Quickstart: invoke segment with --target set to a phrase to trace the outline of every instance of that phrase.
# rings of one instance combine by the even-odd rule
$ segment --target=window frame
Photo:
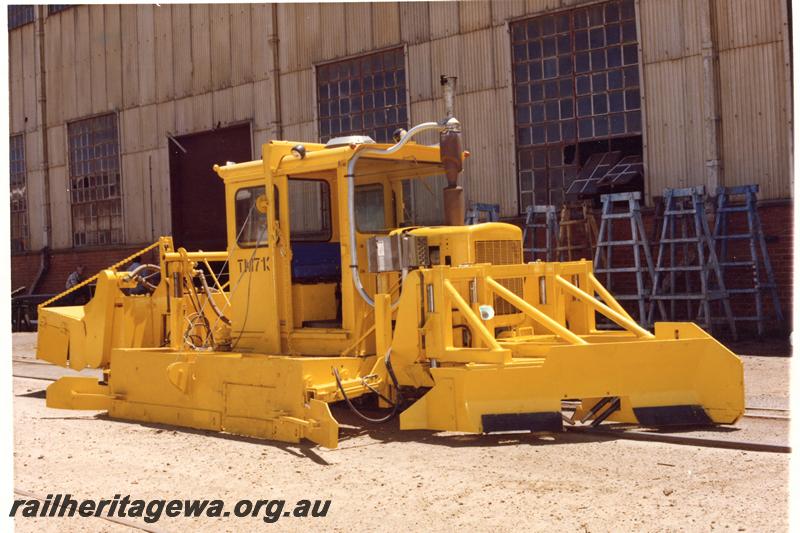
[[[238,197],[241,192],[247,190],[262,190],[265,197],[266,195],[266,185],[243,185],[235,190],[233,194],[234,222],[234,236],[236,246],[241,249],[248,249],[264,248],[269,246],[269,227],[268,212],[261,213],[257,208],[257,203],[260,196],[256,196],[255,202],[252,204],[250,209],[259,214],[259,218],[263,217],[264,227],[264,236],[265,240],[263,242],[255,241],[248,241],[242,242],[240,238],[242,231],[241,231],[238,205]],[[277,195],[277,186],[275,189],[276,195],[275,199],[276,203],[279,201]],[[244,219],[245,221],[250,216],[249,212]]]
[[[410,121],[410,101],[407,56],[407,46],[402,44],[314,64],[314,121],[317,138],[323,143],[333,138],[354,135],[367,135],[377,142],[392,143],[392,133],[398,128],[408,129]],[[395,104],[366,108],[364,98],[367,93],[364,89],[364,74],[361,70],[360,64],[375,56],[391,54],[397,54],[394,60],[394,66],[389,71],[402,74],[402,80],[391,87],[397,90]],[[347,105],[347,116],[343,112],[333,116],[329,113],[330,108],[323,114],[323,105],[330,106],[333,99],[327,92],[323,95],[320,82],[326,70],[343,67],[348,63],[360,65],[356,67],[349,65],[349,73],[355,68],[359,74],[361,103],[359,112],[355,115],[350,109],[350,101]],[[323,120],[341,120],[343,116],[351,120],[355,116],[362,117],[360,128],[351,128],[327,131],[323,124]],[[395,121],[389,121],[388,114],[383,115],[387,122],[381,125],[372,124],[368,127],[364,126],[367,109],[373,112],[382,109],[387,113],[391,110],[396,110],[397,115]],[[340,78],[327,78],[328,85]],[[371,94],[374,103],[376,90],[373,88]],[[348,87],[348,96],[353,100],[353,95]],[[381,87],[380,91],[384,92],[388,89]],[[385,74],[387,70],[379,71]]]
[[[354,192],[355,196],[354,200],[355,222],[356,230],[362,234],[387,234],[397,228],[386,227],[386,187],[384,183],[377,181],[379,182],[374,182],[359,184],[354,187]],[[358,198],[359,189],[362,191],[369,189],[376,189],[380,187],[381,195],[381,202],[383,217],[383,227],[377,230],[369,229],[363,229],[359,224]]]
[[[65,124],[65,147],[67,155],[67,172],[68,195],[70,208],[71,244],[73,248],[88,248],[102,246],[122,246],[126,244],[125,197],[122,163],[120,118],[118,112],[107,112],[87,116],[69,121]],[[74,160],[75,148],[71,143],[73,136],[69,130],[82,122],[97,121],[110,118],[113,128],[108,128],[109,134],[105,143],[116,147],[116,151],[110,155],[106,154],[107,159],[116,163],[117,177],[117,195],[97,200],[74,202],[74,196],[76,188],[74,180],[82,178],[91,180],[91,173],[79,175],[73,175],[75,165],[88,163],[94,159]],[[118,211],[110,215],[113,224],[113,218],[119,217],[119,227],[111,227],[108,231],[111,236],[108,242],[99,242],[99,239],[88,239],[83,243],[76,243],[76,207],[89,206],[96,206],[103,202],[118,201]],[[94,233],[98,234],[102,231],[95,224],[94,229],[83,233]],[[82,148],[88,151],[90,146],[94,147],[103,143],[97,143],[76,148]],[[118,240],[114,240],[113,235],[114,231],[118,231]],[[100,170],[115,170],[113,169],[103,169],[101,164]],[[99,188],[96,183],[93,189]],[[91,218],[98,218],[97,214]]]
[[[22,190],[21,197],[19,200],[23,207],[15,210],[14,205],[15,201],[12,195],[10,199],[9,227],[11,251],[13,253],[23,253],[30,250],[30,231],[27,186],[27,160],[26,139],[24,133],[10,135],[9,142],[10,151],[9,154],[9,180],[10,194],[12,194],[14,186],[20,182],[19,180],[15,181],[14,174],[21,176]],[[15,214],[22,214],[18,218],[22,223],[20,232],[14,232],[14,228]],[[15,162],[21,163],[21,171],[14,173],[13,166]],[[21,158],[15,159],[12,156],[15,149],[21,151]],[[19,241],[20,245],[15,249],[14,243]],[[18,140],[19,146],[15,148],[14,144]]]
[[[518,212],[524,214],[527,205],[568,201],[567,192],[580,171],[582,161],[597,150],[587,148],[593,143],[606,143],[609,152],[638,137],[643,145],[646,130],[643,101],[642,58],[638,51],[642,39],[638,25],[638,12],[635,0],[606,0],[598,2],[573,6],[551,12],[525,16],[508,22],[511,65],[510,97],[512,101],[511,118],[513,130]],[[598,67],[579,72],[577,62],[580,56],[592,56],[596,52],[605,54]],[[559,39],[563,34],[569,37],[569,46],[566,56],[572,59],[569,71],[562,73],[559,61],[563,53]],[[551,127],[563,127],[566,122],[571,123],[572,133],[562,132],[551,140]],[[583,122],[593,122],[591,136],[582,135]],[[570,81],[570,95],[563,95],[561,85],[566,80]],[[602,29],[602,45],[591,40],[598,29]],[[582,114],[578,108],[589,99],[589,115]],[[547,77],[546,64],[549,60],[557,70]],[[545,54],[545,40],[553,40],[552,47],[551,54]],[[551,120],[548,104],[554,105],[556,110],[555,120]],[[596,136],[597,122],[605,125],[605,132]],[[619,54],[613,54],[618,64],[608,63],[611,52],[618,49]],[[612,109],[612,97],[622,102],[622,107]],[[548,84],[554,85],[557,94],[546,94]],[[571,101],[565,118],[563,107],[565,98]],[[608,37],[610,29],[617,29],[615,41]],[[544,23],[556,25],[554,30],[544,31]],[[588,91],[580,90],[579,83],[590,83]],[[603,82],[597,91],[594,87],[594,77]],[[594,113],[596,97],[603,111]],[[629,108],[628,93],[635,99],[635,105]],[[622,130],[615,130],[616,124],[612,120],[623,123]],[[522,130],[528,130],[525,142],[521,141]],[[619,85],[611,86],[611,72]],[[626,54],[631,51],[636,59],[631,62]],[[567,26],[559,25],[559,19],[567,19]],[[568,158],[568,146],[574,147],[572,156]],[[534,121],[535,111],[540,118]]]
[[[291,188],[291,182],[322,183],[326,191],[323,197],[327,197],[327,210],[323,210],[327,215],[323,221],[326,225],[327,234],[327,238],[298,238],[297,234],[294,234],[294,226],[292,218],[291,205],[291,191],[287,190],[288,199],[290,211],[290,223],[289,234],[290,242],[300,242],[317,243],[330,242],[333,238],[332,215],[331,185],[326,179],[312,178],[306,178],[299,176],[287,176],[287,187]]]

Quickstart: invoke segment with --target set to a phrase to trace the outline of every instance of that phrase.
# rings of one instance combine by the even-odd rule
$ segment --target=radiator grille
[[[522,249],[520,241],[512,240],[489,240],[485,241],[475,241],[475,263],[488,263],[500,265],[511,264],[518,264],[522,262]]]
[[[497,265],[514,264],[522,264],[522,247],[520,241],[512,240],[489,240],[475,242],[475,263],[488,263]],[[523,278],[506,278],[497,280],[497,282],[518,296],[523,297]],[[495,296],[493,304],[496,315],[503,315],[514,314],[520,311],[499,296]]]

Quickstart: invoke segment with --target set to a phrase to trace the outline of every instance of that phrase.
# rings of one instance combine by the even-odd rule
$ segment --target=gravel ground
[[[332,499],[327,518],[283,518],[268,527],[279,531],[308,530],[356,531],[380,529],[582,531],[788,531],[788,455],[607,439],[568,434],[546,437],[523,434],[482,436],[398,430],[396,425],[365,429],[352,425],[343,427],[339,450],[261,441],[241,437],[111,420],[98,413],[46,409],[41,393],[47,381],[14,378],[15,488],[41,495],[63,492],[78,498],[112,498],[116,493],[137,498],[219,498],[230,508],[240,499],[286,499],[287,506],[300,499]],[[788,359],[772,357],[746,357],[747,400],[761,406],[788,407]],[[164,518],[153,526],[159,530],[236,531],[267,527],[261,518]],[[17,531],[121,531],[129,529],[97,518],[16,519]],[[14,359],[30,359],[35,340],[31,334],[14,334]],[[344,423],[355,424],[347,412],[336,409],[334,415]]]
[[[745,370],[745,405],[750,408],[765,408],[790,409],[789,386],[790,364],[792,359],[784,357],[770,357],[742,356]]]

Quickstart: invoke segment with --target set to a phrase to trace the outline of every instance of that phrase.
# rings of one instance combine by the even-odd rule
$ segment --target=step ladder
[[[595,217],[590,202],[584,200],[583,202],[565,203],[562,207],[559,222],[559,231],[557,251],[560,261],[569,261],[592,258],[594,257],[598,236],[598,229]],[[582,238],[576,240],[573,229],[582,229]]]
[[[689,188],[665,189],[663,218],[652,293],[648,313],[648,321],[651,325],[655,320],[655,308],[658,307],[662,320],[671,321],[677,320],[678,305],[682,303],[686,308],[685,319],[694,321],[711,332],[716,321],[712,312],[712,302],[720,302],[724,313],[724,321],[728,324],[732,338],[737,339],[737,332],[728,294],[725,285],[705,210],[706,193],[704,185]],[[676,225],[680,232],[676,233]]]
[[[720,268],[728,287],[727,291],[729,295],[752,295],[755,305],[755,315],[743,316],[735,316],[733,320],[756,322],[758,335],[763,337],[769,317],[764,308],[764,299],[767,295],[772,299],[773,317],[777,322],[782,323],[784,319],[778,295],[778,291],[757,208],[757,195],[760,189],[757,184],[728,187],[718,187],[716,191],[716,216],[713,235],[719,259]],[[743,233],[730,233],[729,223],[743,222],[741,215],[746,219],[747,232]],[[735,254],[729,258],[730,247],[736,247],[732,241],[742,242],[748,246],[740,258]],[[733,287],[731,283],[734,274],[736,279],[751,279],[749,286]],[[749,270],[751,275],[743,275]],[[767,281],[762,280],[764,273]]]
[[[556,252],[558,245],[558,225],[556,217],[556,207],[552,205],[529,205],[526,209],[526,217],[523,232],[523,251],[525,260],[530,261],[542,260],[547,261],[553,261],[556,256]],[[537,246],[538,239],[544,236],[544,246]]]
[[[495,222],[499,221],[500,215],[500,204],[472,203],[465,216],[465,225],[473,225],[481,222],[481,215],[485,215],[486,222]]]
[[[601,221],[594,260],[594,273],[617,300],[636,302],[637,315],[635,319],[641,325],[646,326],[648,322],[647,302],[654,277],[654,269],[650,245],[643,224],[640,207],[641,192],[624,192],[601,195],[602,206]],[[623,251],[627,248],[632,252],[634,266],[630,266],[630,261],[625,262],[627,266],[619,266],[620,262],[614,263],[614,250]],[[624,293],[619,289],[621,277],[626,275],[635,277],[636,293]],[[628,222],[630,226],[630,237],[621,237],[614,234],[614,220],[621,220],[623,224]]]

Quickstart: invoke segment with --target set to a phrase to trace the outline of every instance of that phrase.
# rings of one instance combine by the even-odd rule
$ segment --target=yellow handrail
[[[219,290],[223,297],[225,301],[226,307],[230,307],[230,302],[224,290],[224,286],[220,284],[218,278],[211,267],[207,259],[202,260],[208,270],[216,286]],[[226,283],[226,285],[230,281],[230,277]]]
[[[588,276],[591,286],[600,296],[603,299],[604,303],[625,317],[629,320],[634,321],[634,320],[630,315],[613,297],[606,288],[602,286],[602,285],[592,273],[589,273]]]
[[[633,332],[637,337],[648,338],[655,338],[653,334],[643,328],[636,323],[599,301],[593,296],[572,284],[559,275],[554,275],[555,280],[565,291],[579,299],[627,330]]]
[[[100,271],[91,277],[79,283],[38,305],[36,309],[40,309],[85,286],[96,280],[103,270],[115,270],[119,267],[129,262],[138,256],[143,254],[159,246],[163,242],[160,240],[136,252],[106,268]]]

